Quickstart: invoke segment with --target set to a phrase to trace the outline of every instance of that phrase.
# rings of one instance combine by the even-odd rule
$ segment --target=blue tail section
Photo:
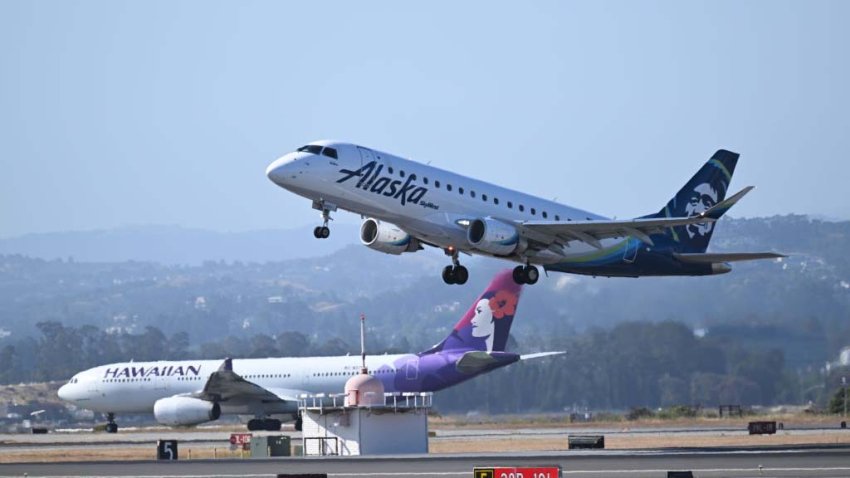
[[[740,154],[720,149],[711,158],[686,184],[667,204],[660,212],[650,217],[674,217],[693,216],[704,212],[725,198]],[[666,233],[672,241],[677,252],[692,253],[701,253],[706,251],[713,232],[714,226],[712,222],[673,227]]]

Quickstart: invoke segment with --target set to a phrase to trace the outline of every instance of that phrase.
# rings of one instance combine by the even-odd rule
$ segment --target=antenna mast
[[[366,366],[365,359],[366,355],[365,346],[365,314],[361,313],[360,320],[360,328],[361,350],[361,359],[362,365],[361,370],[361,374],[368,374],[368,370]]]

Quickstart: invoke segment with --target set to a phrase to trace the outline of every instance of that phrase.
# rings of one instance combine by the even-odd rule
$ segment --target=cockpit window
[[[338,159],[337,150],[333,148],[327,147],[325,147],[322,152],[323,155],[330,157],[334,159]]]
[[[306,145],[297,149],[298,152],[308,152],[314,154],[320,154],[322,150],[322,146],[318,145]]]

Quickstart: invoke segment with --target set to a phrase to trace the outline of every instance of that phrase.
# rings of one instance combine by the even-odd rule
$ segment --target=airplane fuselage
[[[560,247],[529,249],[520,248],[504,253],[493,253],[472,246],[468,239],[469,224],[477,218],[490,217],[506,222],[539,221],[563,222],[607,220],[603,216],[509,189],[379,151],[347,143],[331,142],[316,142],[335,150],[336,158],[302,151],[287,154],[270,165],[266,173],[278,185],[313,202],[315,208],[341,209],[396,225],[423,243],[444,249],[498,257],[521,263],[544,265],[544,269],[582,274],[610,276],[671,275],[702,275],[718,273],[711,265],[681,263],[672,254],[670,240],[663,235],[652,236],[654,242],[651,246],[624,232],[621,237],[600,239],[592,244],[577,240]]]
[[[111,364],[93,368],[79,373],[60,389],[60,397],[80,407],[99,412],[122,413],[150,413],[156,401],[177,395],[194,393],[203,389],[211,374],[219,369],[223,360],[190,360],[184,361],[133,362]],[[338,356],[334,357],[302,357],[247,359],[232,360],[233,371],[247,381],[269,390],[277,390],[292,396],[305,393],[341,394],[348,379],[360,373],[361,361],[360,356]],[[434,354],[405,354],[370,356],[365,360],[370,373],[382,381],[386,393],[438,391],[487,371],[515,362],[518,358],[516,354],[500,353],[503,359],[493,366],[474,373],[461,373],[456,370],[456,362],[464,353],[447,351]],[[220,403],[222,413],[263,415],[294,414],[298,404],[291,400],[284,403]]]

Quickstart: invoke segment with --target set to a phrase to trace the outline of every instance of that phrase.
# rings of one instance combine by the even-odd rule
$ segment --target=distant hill
[[[314,240],[310,230],[251,233],[231,235],[173,229],[164,234],[143,227],[134,238],[132,232],[47,236],[29,251],[41,250],[44,257],[74,257],[74,261],[39,259],[17,255],[0,255],[0,344],[38,333],[34,324],[51,319],[70,325],[92,324],[103,329],[138,333],[151,324],[170,334],[185,330],[193,345],[231,335],[245,337],[294,330],[316,337],[357,337],[356,318],[363,311],[369,316],[369,325],[383,342],[423,349],[442,338],[496,271],[513,264],[488,258],[462,258],[471,271],[470,283],[463,287],[443,285],[439,270],[450,261],[440,251],[432,249],[396,257],[385,255],[358,245],[341,246],[348,238],[356,242],[356,228],[337,227],[332,236],[339,244]],[[822,364],[850,342],[850,260],[846,254],[850,238],[850,222],[823,222],[798,215],[766,218],[721,220],[712,243],[711,251],[778,251],[790,254],[789,259],[735,264],[732,273],[713,277],[612,279],[553,273],[534,286],[526,288],[515,327],[517,343],[526,350],[544,348],[557,337],[566,337],[598,327],[607,328],[626,321],[678,321],[720,340],[729,336],[757,346],[784,348],[787,360],[794,365]],[[11,249],[8,239],[1,250],[19,253],[24,249]],[[161,262],[141,262],[152,257],[171,258]],[[61,244],[60,236],[74,243]]]
[[[197,265],[207,261],[232,261],[255,262],[278,261],[300,258],[326,255],[358,241],[359,226],[348,224],[332,224],[332,233],[329,238],[321,241],[314,239],[311,226],[292,229],[275,229],[244,232],[218,232],[174,226],[146,226],[124,227],[115,229],[32,234],[0,239],[0,254],[18,254],[51,260],[58,258],[86,262],[146,261],[170,265]]]

